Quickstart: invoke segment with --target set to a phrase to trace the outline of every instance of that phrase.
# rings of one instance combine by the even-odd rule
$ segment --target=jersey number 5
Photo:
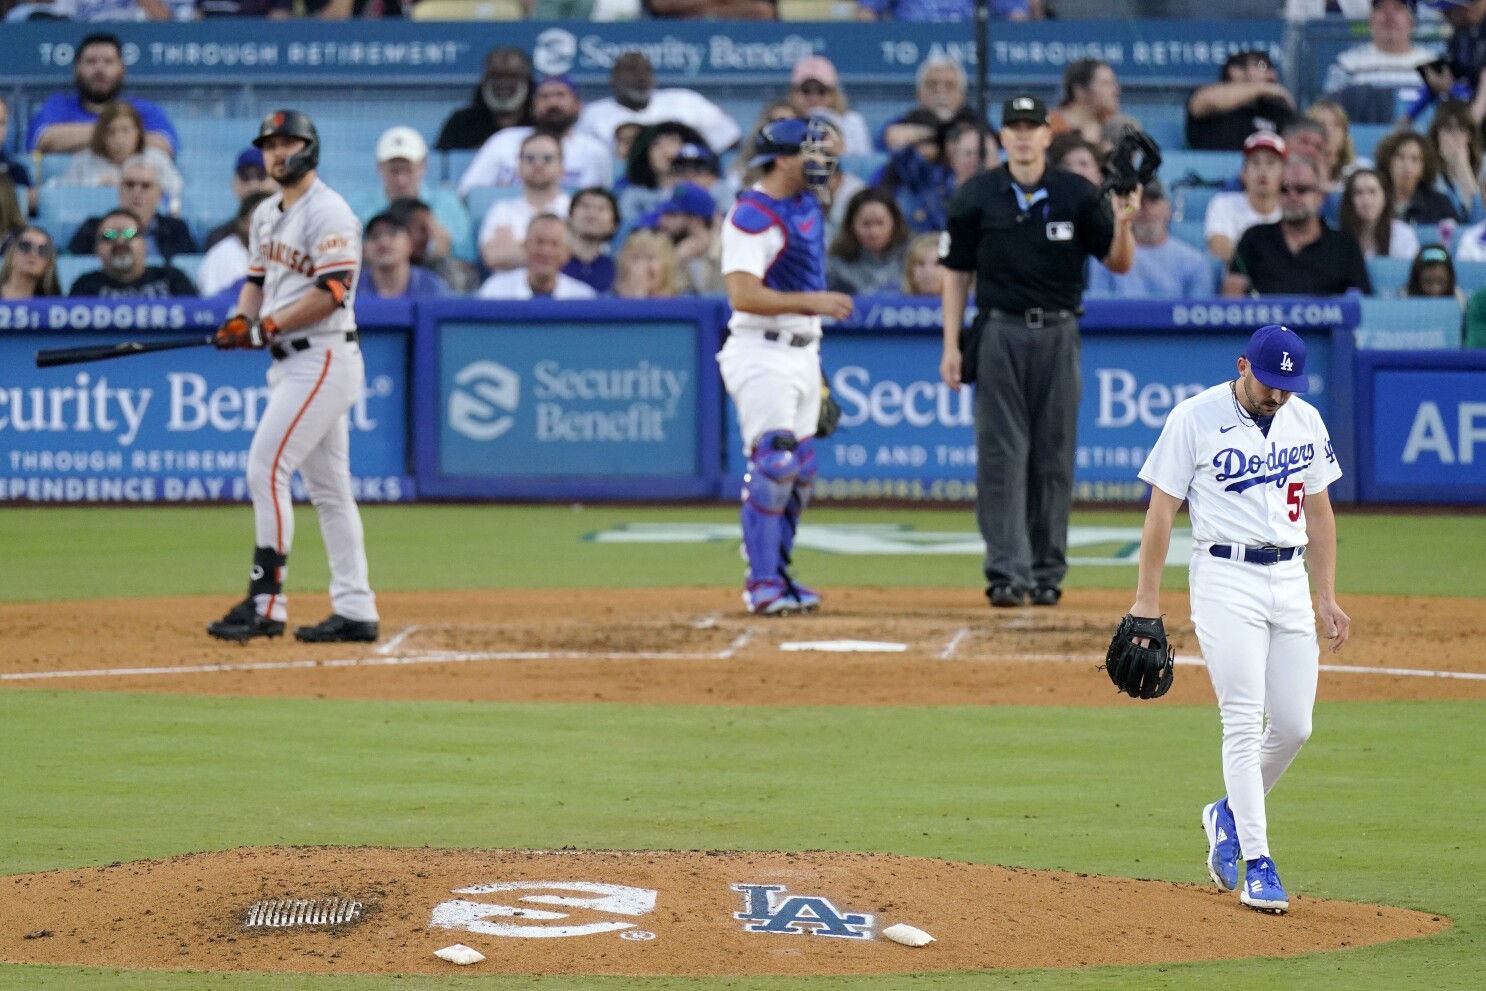
[[[1292,522],[1300,520],[1303,512],[1304,483],[1290,483],[1287,492],[1287,505],[1291,506],[1288,517]]]

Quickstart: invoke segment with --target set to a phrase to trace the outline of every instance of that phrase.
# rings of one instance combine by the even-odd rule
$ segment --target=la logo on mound
[[[550,925],[570,918],[573,913],[528,907],[532,904],[573,908],[606,915],[638,917],[654,910],[657,898],[656,890],[622,885],[590,882],[513,881],[471,886],[452,890],[452,894],[487,895],[514,892],[533,892],[509,897],[520,905],[462,899],[443,902],[434,908],[429,928],[453,929],[491,936],[523,938],[557,938],[587,935],[633,929],[636,923],[613,918],[584,923]],[[575,895],[549,893],[554,891],[583,893]],[[519,919],[519,922],[504,922],[497,919]]]
[[[787,887],[780,885],[733,884],[731,888],[744,894],[745,910],[734,914],[734,918],[748,922],[744,927],[747,931],[844,938],[871,939],[872,915],[839,911],[826,897],[787,895]]]
[[[515,412],[520,402],[520,376],[508,367],[492,361],[480,360],[468,364],[454,375],[454,386],[448,401],[448,419],[451,430],[475,441],[491,441],[505,434],[514,424],[514,417],[507,415]]]

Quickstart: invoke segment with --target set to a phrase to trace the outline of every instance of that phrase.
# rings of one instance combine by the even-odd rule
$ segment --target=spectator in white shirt
[[[1279,193],[1287,151],[1284,139],[1271,131],[1259,131],[1251,135],[1243,144],[1244,163],[1240,175],[1242,192],[1222,192],[1213,197],[1207,208],[1204,233],[1209,252],[1227,264],[1231,260],[1239,239],[1246,230],[1258,224],[1277,223],[1281,217]]]
[[[633,122],[645,125],[668,121],[677,121],[686,124],[701,133],[709,147],[717,153],[725,152],[737,142],[741,134],[738,124],[721,108],[695,91],[682,88],[656,89],[654,70],[648,58],[641,52],[632,50],[621,54],[612,65],[609,83],[613,96],[595,101],[584,108],[578,122],[578,129],[607,145],[613,153],[615,129],[623,123]]]
[[[548,298],[556,300],[591,299],[597,296],[594,288],[561,272],[569,257],[566,222],[553,214],[544,214],[533,219],[527,229],[525,245],[527,264],[523,267],[493,274],[479,287],[478,296],[483,299],[519,299]]]
[[[197,273],[196,282],[202,296],[213,296],[247,277],[248,257],[247,243],[252,212],[272,194],[260,191],[247,194],[240,202],[231,235],[221,239],[208,250],[203,257]]]
[[[845,154],[866,155],[874,151],[871,134],[865,119],[859,112],[850,110],[835,65],[825,56],[809,55],[796,62],[791,73],[790,105],[803,118],[819,113],[830,120],[840,132],[844,143]]]
[[[554,135],[544,131],[537,131],[527,136],[521,143],[519,169],[522,191],[520,196],[493,201],[481,222],[479,236],[481,258],[488,270],[499,271],[516,268],[525,263],[524,243],[528,227],[534,217],[547,213],[566,216],[570,206],[570,197],[562,191],[558,183],[563,171],[562,147]]]
[[[1368,167],[1354,171],[1345,182],[1339,214],[1339,229],[1357,239],[1365,257],[1413,258],[1419,248],[1419,242],[1412,226],[1394,217],[1392,192],[1389,184],[1385,183],[1378,172]]]
[[[357,199],[352,205],[354,211],[364,224],[387,209],[393,201],[408,198],[418,199],[430,207],[433,221],[430,232],[436,254],[470,260],[476,257],[470,217],[459,197],[453,191],[426,183],[428,147],[422,135],[412,127],[400,125],[388,129],[379,137],[375,150],[377,170],[382,182],[381,191]]]
[[[1436,52],[1412,42],[1415,23],[1414,4],[1405,0],[1372,0],[1369,20],[1370,42],[1343,51],[1328,69],[1325,77],[1324,90],[1338,99],[1354,119],[1361,123],[1387,123],[1395,116],[1397,92],[1403,88],[1418,88],[1422,83],[1417,67],[1435,58]]]
[[[459,196],[466,197],[471,189],[480,186],[510,186],[519,183],[518,168],[521,142],[537,128],[560,135],[563,153],[564,171],[560,183],[571,188],[613,185],[613,161],[610,141],[602,141],[575,127],[583,105],[571,80],[565,76],[549,76],[538,84],[533,96],[533,117],[536,127],[508,127],[494,134],[479,150],[458,183]]]

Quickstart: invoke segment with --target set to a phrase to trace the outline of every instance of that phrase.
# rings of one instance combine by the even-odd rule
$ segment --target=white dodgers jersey
[[[1266,435],[1236,400],[1229,381],[1184,400],[1174,408],[1138,477],[1178,499],[1188,501],[1194,542],[1201,546],[1216,543],[1236,543],[1251,546],[1304,546],[1307,542],[1303,496],[1322,492],[1342,475],[1327,429],[1316,409],[1294,394],[1276,413]]]
[[[350,285],[342,305],[319,323],[284,334],[285,341],[330,332],[342,333],[356,329],[353,308],[362,255],[360,221],[339,194],[317,179],[306,192],[288,211],[282,208],[282,194],[276,193],[259,205],[253,214],[249,234],[249,276],[264,278],[262,314],[269,315],[298,300],[326,274],[345,272],[350,274]]]

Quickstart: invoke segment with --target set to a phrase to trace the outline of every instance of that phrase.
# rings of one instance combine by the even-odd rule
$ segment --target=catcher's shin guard
[[[801,515],[811,499],[814,481],[818,472],[818,464],[812,438],[806,438],[799,441],[795,453],[798,469],[790,496],[785,505],[780,537],[780,555],[782,568],[788,569],[792,562],[792,551]]]
[[[742,492],[741,523],[744,547],[749,563],[748,581],[752,583],[767,579],[776,579],[782,566],[781,553],[785,511],[792,497],[799,468],[796,452],[798,443],[793,434],[784,430],[763,434],[752,453]]]

